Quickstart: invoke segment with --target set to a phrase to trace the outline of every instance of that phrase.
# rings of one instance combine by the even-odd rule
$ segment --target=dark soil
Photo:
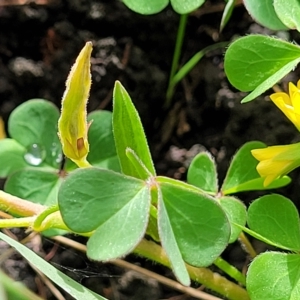
[[[226,79],[223,67],[224,49],[209,53],[178,86],[170,108],[164,109],[165,96],[174,47],[179,16],[169,7],[159,14],[152,16],[143,16],[133,13],[117,0],[47,0],[45,5],[30,4],[26,5],[0,5],[0,114],[6,123],[12,110],[24,101],[34,98],[43,98],[52,101],[59,107],[69,69],[86,40],[92,40],[94,45],[92,67],[93,83],[88,106],[89,111],[97,109],[111,109],[111,96],[115,80],[120,80],[131,96],[141,116],[158,174],[185,180],[186,169],[191,158],[205,148],[212,153],[218,163],[220,184],[223,179],[231,157],[242,144],[251,140],[260,140],[269,145],[282,144],[299,141],[298,133],[278,109],[263,96],[248,104],[241,105],[240,101],[244,95],[233,88]],[[83,255],[59,245],[52,260],[68,274],[92,289],[110,299],[167,299],[180,294],[151,280],[110,265],[102,265],[89,262]],[[236,37],[251,33],[265,33],[264,29],[252,21],[242,5],[237,6],[230,21],[222,33],[218,32],[224,1],[209,0],[203,7],[189,17],[181,63],[185,62],[194,54],[209,45],[222,41],[230,41]],[[35,278],[35,272],[16,254],[7,261],[5,266],[10,275],[28,285],[31,289],[40,293],[44,290]],[[233,245],[225,253],[226,259],[240,268],[246,263],[245,256],[238,245]],[[127,259],[171,278],[171,272],[167,269],[130,255]],[[288,196],[299,206],[299,199],[295,186],[291,185],[279,191]],[[51,251],[54,243],[44,238],[41,253]],[[258,194],[239,194],[241,199],[248,203]],[[297,71],[284,80],[297,82]],[[291,174],[297,183],[300,179],[299,172],[295,171]],[[55,299],[47,289],[45,299]],[[291,32],[291,39],[297,41],[298,37]],[[18,236],[24,231],[16,230]],[[5,248],[1,244],[0,253]]]

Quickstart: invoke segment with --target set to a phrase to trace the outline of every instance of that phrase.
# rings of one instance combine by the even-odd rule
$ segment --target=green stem
[[[83,160],[73,160],[77,165],[79,168],[89,168],[93,166],[85,159],[81,159]]]
[[[241,244],[243,249],[249,254],[252,259],[256,257],[257,255],[256,251],[255,250],[250,242],[244,233],[245,232],[241,232],[239,236],[239,241]]]
[[[233,266],[231,265],[220,257],[218,257],[215,261],[214,263],[216,266],[238,282],[239,282],[245,286],[246,284],[246,277],[237,269]]]
[[[182,66],[178,72],[173,76],[171,84],[175,87],[175,85],[185,77],[196,65],[203,57],[205,55],[209,52],[217,49],[226,47],[228,44],[228,42],[220,42],[206,47],[200,51],[198,52]]]
[[[33,224],[33,230],[37,231],[41,231],[42,223],[46,218],[49,215],[59,210],[59,208],[57,204],[54,205],[49,207],[48,207],[41,213],[37,216]]]
[[[204,285],[208,288],[215,291],[220,294],[231,300],[250,300],[249,296],[244,288],[228,280],[224,277],[206,268],[198,268],[187,265],[186,266],[189,274],[192,280],[194,280]],[[159,263],[170,268],[171,268],[170,262],[161,246],[151,241],[143,239],[134,250],[134,254],[135,253]]]
[[[35,219],[35,217],[23,217],[25,218],[20,218],[4,219],[0,219],[0,228],[5,228],[22,227],[31,227]]]
[[[12,195],[0,190],[0,210],[8,213],[12,215],[22,216],[25,217],[30,216],[37,215],[43,211],[46,207],[42,205],[25,200]]]
[[[175,86],[171,84],[174,76],[178,68],[179,62],[179,61],[181,54],[182,46],[185,34],[186,24],[187,24],[188,14],[183,14],[181,15],[180,16],[180,20],[177,33],[176,42],[173,58],[172,63],[170,74],[169,82],[166,95],[166,101],[165,106],[169,108],[174,92],[174,88]]]

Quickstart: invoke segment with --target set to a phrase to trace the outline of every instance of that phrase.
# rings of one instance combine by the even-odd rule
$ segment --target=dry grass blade
[[[189,295],[197,299],[208,300],[221,300],[223,299],[208,294],[199,290],[190,287],[184,286],[179,283],[175,281],[158,274],[120,259],[116,259],[116,260],[108,262],[115,265],[121,267],[135,271],[154,279],[161,283],[181,292]],[[62,236],[57,236],[52,238],[53,239],[63,244],[71,247],[85,253],[86,251],[86,246],[82,244]]]

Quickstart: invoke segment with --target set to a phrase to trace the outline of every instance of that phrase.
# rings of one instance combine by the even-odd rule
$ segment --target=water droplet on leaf
[[[27,149],[27,151],[24,156],[25,161],[29,164],[35,166],[39,166],[44,160],[46,156],[46,151],[44,147],[38,144],[31,144]]]
[[[52,143],[52,145],[50,151],[51,156],[53,159],[53,163],[56,164],[60,164],[62,161],[63,157],[61,147],[60,145],[56,143]]]

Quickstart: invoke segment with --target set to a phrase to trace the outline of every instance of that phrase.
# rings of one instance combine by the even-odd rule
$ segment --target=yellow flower
[[[300,80],[299,80],[296,87],[293,83],[289,82],[289,94],[282,92],[275,93],[270,96],[271,99],[274,103],[286,116],[296,127],[300,132]]]
[[[66,82],[66,89],[63,96],[61,114],[58,124],[59,137],[62,144],[62,148],[65,155],[73,161],[80,167],[85,167],[90,166],[86,159],[89,152],[88,133],[89,124],[87,122],[87,114],[86,107],[91,84],[90,63],[90,58],[92,50],[92,43],[88,41],[78,56],[75,63],[72,68]]]
[[[280,177],[290,172],[294,169],[300,166],[300,142],[295,144],[278,146],[273,146],[261,149],[256,149],[251,151],[252,154],[259,162],[257,166],[257,170],[261,177],[265,178],[264,182],[264,186],[268,186],[271,182]]]

